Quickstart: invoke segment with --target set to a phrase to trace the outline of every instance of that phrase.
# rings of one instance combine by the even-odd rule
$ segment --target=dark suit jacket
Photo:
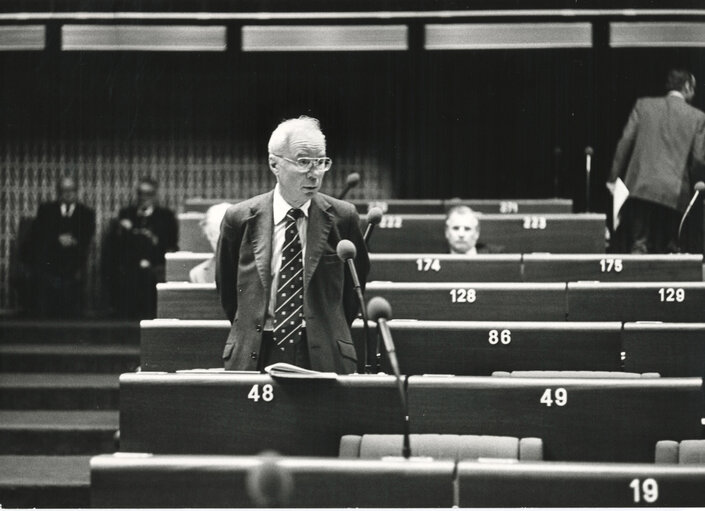
[[[39,207],[36,219],[32,226],[32,256],[34,263],[40,265],[42,270],[57,274],[73,274],[83,269],[86,263],[89,247],[95,232],[95,212],[90,208],[77,202],[71,217],[63,218],[61,211],[61,204],[58,200],[50,203],[43,203]],[[59,236],[65,233],[73,235],[77,241],[76,245],[64,247],[59,243]]]
[[[120,209],[118,220],[129,220],[132,226],[129,231],[123,230],[118,232],[122,236],[121,251],[122,263],[132,267],[137,268],[141,259],[147,259],[155,267],[162,267],[165,263],[165,252],[178,251],[178,223],[175,215],[169,208],[155,206],[152,215],[145,217],[139,216],[135,205]],[[156,245],[145,234],[147,230],[157,237]]]
[[[357,357],[349,327],[358,310],[353,284],[348,271],[336,252],[337,243],[344,238],[352,241],[357,249],[355,264],[363,287],[369,270],[369,259],[360,228],[358,214],[352,204],[318,193],[312,200],[308,218],[304,281],[304,307],[309,355],[312,369],[347,374],[357,369]],[[262,334],[272,281],[271,266],[273,223],[273,191],[231,206],[228,210],[221,225],[221,234],[216,254],[216,280],[223,308],[232,325],[223,354],[225,368],[232,370],[256,370],[260,354]]]
[[[621,177],[630,191],[630,197],[654,202],[678,211],[684,211],[693,192],[693,184],[702,177],[703,166],[705,162],[705,113],[689,105],[681,98],[674,96],[655,98],[642,98],[638,100],[632,111],[616,150],[611,171],[610,182]]]

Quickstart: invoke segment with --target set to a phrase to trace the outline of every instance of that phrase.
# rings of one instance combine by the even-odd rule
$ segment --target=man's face
[[[449,245],[451,253],[465,254],[475,246],[479,236],[479,221],[473,214],[456,214],[450,215],[446,222],[445,235]]]
[[[137,195],[138,207],[143,208],[148,208],[154,205],[156,196],[156,191],[155,187],[148,183],[140,183],[137,190]]]
[[[325,142],[320,133],[312,130],[301,130],[290,135],[288,146],[283,148],[276,154],[269,157],[270,168],[277,178],[282,196],[292,207],[299,207],[316,195],[322,184],[324,172],[313,170],[302,172],[301,168],[295,162],[299,158],[317,158],[326,156]]]
[[[59,187],[59,198],[61,202],[69,204],[74,203],[77,199],[77,188],[76,184],[72,178],[65,178],[61,180]]]

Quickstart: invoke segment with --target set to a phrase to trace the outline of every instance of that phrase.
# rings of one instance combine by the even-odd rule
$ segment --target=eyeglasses
[[[293,164],[297,167],[297,171],[301,173],[307,173],[313,170],[320,172],[326,172],[332,167],[332,159],[328,157],[310,158],[312,157],[303,157],[293,160],[283,156],[272,153],[272,155],[285,160]]]

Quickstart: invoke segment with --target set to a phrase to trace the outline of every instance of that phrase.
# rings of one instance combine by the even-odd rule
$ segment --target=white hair
[[[215,251],[220,232],[220,227],[223,218],[227,210],[231,205],[230,203],[222,202],[209,207],[200,223],[202,229],[209,241],[214,251]]]
[[[268,144],[268,153],[273,154],[280,153],[284,148],[288,147],[289,139],[292,133],[302,131],[313,132],[321,137],[323,145],[325,146],[325,137],[321,130],[319,121],[314,118],[306,116],[301,116],[297,118],[285,120],[279,124],[271,134]]]

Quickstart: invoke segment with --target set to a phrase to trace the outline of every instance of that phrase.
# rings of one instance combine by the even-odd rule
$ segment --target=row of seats
[[[703,376],[705,372],[705,323],[535,322],[472,322],[391,320],[389,324],[394,340],[400,365],[405,374],[489,375],[496,371],[546,370],[654,372],[664,376]],[[230,327],[228,320],[148,320],[141,323],[141,368],[146,371],[174,371],[188,369],[222,367],[222,352]],[[364,360],[364,332],[362,320],[353,323],[352,331],[360,361]],[[386,358],[382,359],[382,369],[390,373]]]
[[[400,459],[366,460],[291,457],[266,459],[246,456],[186,456],[140,455],[136,456],[106,455],[93,458],[91,462],[92,476],[91,493],[93,506],[103,508],[195,507],[273,507],[278,506],[312,508],[396,507],[400,508],[463,507],[635,507],[639,506],[686,507],[705,505],[705,467],[694,465],[677,466],[664,464],[600,463],[511,462],[487,459],[457,462],[450,460],[405,461]],[[266,487],[268,496],[261,495]]]
[[[478,212],[490,214],[496,213],[503,214],[519,213],[523,214],[544,213],[565,214],[573,212],[573,201],[569,199],[548,198],[546,199],[511,199],[507,200],[495,199],[452,199],[448,200],[432,199],[386,199],[378,200],[354,199],[348,200],[357,207],[359,214],[364,214],[374,207],[379,208],[383,214],[444,214],[450,207],[461,203]],[[184,212],[205,212],[211,206],[223,202],[237,203],[244,199],[210,198],[187,198],[184,203]]]
[[[319,378],[276,378],[265,374],[198,370],[173,373],[135,373],[120,376],[120,413],[121,451],[161,454],[255,454],[268,449],[287,455],[314,456],[337,456],[343,435],[401,434],[403,429],[402,410],[394,377],[386,375],[323,375]],[[702,378],[637,377],[640,375],[583,375],[579,377],[540,373],[536,376],[413,376],[406,378],[411,433],[491,435],[540,438],[543,442],[543,458],[554,461],[653,462],[656,441],[701,438],[704,400]]]
[[[616,282],[520,283],[468,283],[456,282],[434,283],[404,283],[372,282],[367,285],[366,294],[367,298],[378,296],[385,298],[392,306],[394,319],[437,320],[526,321],[626,321],[705,322],[705,282],[695,282]],[[223,319],[223,314],[215,284],[172,283],[157,284],[158,303],[157,318],[202,319]]]
[[[478,255],[470,258],[460,255],[438,254],[370,254],[370,272],[367,281],[418,282],[560,282],[590,280],[608,282],[649,281],[703,281],[703,256],[691,254],[651,255],[626,255],[606,256],[602,254],[504,254]],[[212,253],[182,252],[166,253],[166,282],[189,282],[189,270],[212,257]]]
[[[582,213],[578,214],[540,214],[532,215],[510,214],[490,214],[481,216],[481,241],[505,253],[549,252],[558,253],[605,253],[605,214]],[[445,215],[415,215],[385,215],[371,238],[370,251],[378,253],[448,253],[448,247],[444,232],[445,226]],[[200,226],[204,213],[179,213],[180,248],[185,251],[208,252],[212,249]],[[361,218],[362,228],[367,224],[364,214]]]

